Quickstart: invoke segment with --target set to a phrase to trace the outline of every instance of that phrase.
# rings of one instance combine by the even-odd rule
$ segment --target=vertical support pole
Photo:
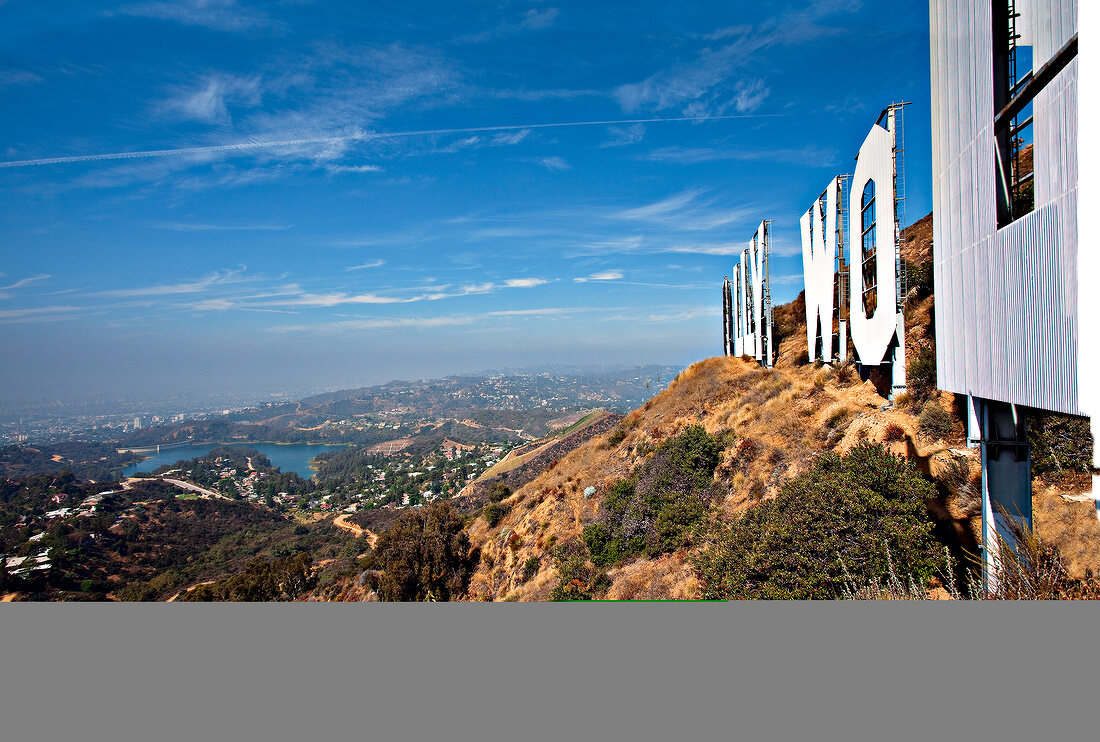
[[[1030,452],[1026,434],[1026,419],[1022,408],[1006,403],[978,398],[981,426],[982,508],[983,578],[987,589],[996,589],[996,556],[999,549],[1016,548],[1009,527],[1011,520],[1025,530],[1032,529],[1031,476]]]

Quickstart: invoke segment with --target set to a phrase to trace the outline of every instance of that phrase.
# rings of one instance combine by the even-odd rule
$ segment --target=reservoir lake
[[[282,472],[294,472],[305,479],[309,479],[315,472],[309,468],[310,461],[320,453],[340,450],[348,446],[321,444],[294,444],[251,443],[247,444],[232,444],[233,448],[247,448],[259,451],[270,459],[273,466],[280,468]],[[164,451],[153,455],[138,463],[123,468],[123,476],[129,477],[136,473],[149,473],[162,466],[173,464],[177,461],[201,457],[213,449],[226,444],[199,444]]]

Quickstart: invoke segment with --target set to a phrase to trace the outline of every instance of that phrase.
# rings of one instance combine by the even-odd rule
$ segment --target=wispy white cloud
[[[572,280],[577,283],[583,283],[593,281],[613,281],[622,279],[625,275],[620,270],[606,270],[590,274],[591,275],[584,277],[577,277]]]
[[[250,280],[243,275],[246,267],[242,266],[235,270],[216,271],[204,278],[190,281],[185,281],[172,284],[159,284],[151,286],[135,287],[97,292],[97,296],[114,297],[150,297],[197,293],[201,293],[207,291],[213,287],[244,282]]]
[[[698,190],[688,190],[653,203],[621,211],[614,215],[621,219],[640,220],[659,218],[681,210],[693,203],[702,192]]]
[[[232,308],[264,307],[303,308],[329,308],[341,306],[397,304],[412,304],[422,302],[432,302],[474,295],[490,294],[507,288],[531,288],[549,283],[548,279],[534,278],[507,279],[500,283],[492,282],[472,283],[453,286],[448,284],[436,285],[429,281],[429,285],[412,292],[408,289],[386,294],[374,292],[353,293],[345,291],[313,292],[306,291],[295,285],[288,286],[285,291],[275,295],[261,296],[244,296],[231,300]],[[231,308],[223,303],[216,303],[205,307],[220,310]],[[367,263],[366,267],[377,267]]]
[[[525,140],[531,133],[531,129],[520,129],[519,131],[511,132],[503,132],[492,137],[491,144],[499,146],[502,145],[515,145]]]
[[[628,112],[643,110],[660,111],[677,108],[686,116],[720,115],[733,108],[741,113],[749,113],[759,108],[770,92],[763,79],[738,77],[766,50],[776,46],[802,43],[818,37],[837,33],[838,29],[822,25],[822,19],[834,14],[855,12],[862,4],[861,0],[817,0],[806,7],[789,9],[779,17],[759,26],[741,25],[723,27],[703,37],[705,41],[719,43],[698,49],[694,54],[652,74],[643,80],[615,88],[614,95],[621,107]]]
[[[504,285],[507,288],[530,288],[535,287],[549,283],[550,280],[538,278],[519,278],[515,279],[509,279],[505,280]]]
[[[381,172],[385,169],[380,165],[367,164],[354,166],[325,164],[325,170],[332,174],[354,173],[352,174],[365,173]]]
[[[551,26],[559,14],[559,8],[548,8],[542,11],[535,9],[531,9],[526,12],[523,20],[520,25],[525,29],[540,30]]]
[[[232,300],[221,298],[200,301],[192,305],[192,308],[199,311],[225,311],[234,308],[235,304]]]
[[[607,96],[607,91],[599,89],[546,88],[547,89],[481,89],[470,92],[472,96],[478,97],[535,102],[546,100],[569,100],[581,97],[603,97]]]
[[[716,147],[688,147],[672,146],[657,149],[638,155],[638,159],[681,164],[697,164],[707,162],[729,160],[734,161],[786,163],[815,167],[832,168],[838,164],[838,156],[835,150],[824,149],[819,147],[788,148],[728,149]]]
[[[63,314],[73,314],[84,311],[81,307],[64,305],[49,306],[4,310],[0,310],[0,322],[11,323],[23,321],[39,321],[57,319]]]
[[[712,41],[733,37],[738,37],[753,32],[753,26],[742,24],[740,25],[734,25],[721,28],[703,36],[704,39]]]
[[[156,229],[185,232],[232,231],[284,231],[290,229],[292,225],[274,224],[210,224],[188,223],[160,223],[152,225]]]
[[[750,113],[756,111],[770,94],[770,89],[761,78],[751,80],[742,80],[738,82],[734,96],[734,106],[739,113]]]
[[[418,300],[414,298],[402,298],[390,296],[383,296],[373,293],[350,294],[345,292],[324,293],[326,294],[304,293],[294,297],[273,301],[267,303],[276,306],[317,307],[332,307],[344,305],[369,304],[387,304],[406,303]]]
[[[488,312],[486,316],[499,317],[515,317],[538,316],[556,316],[571,313],[587,311],[593,311],[589,308],[558,308],[541,308],[517,310],[500,310]]]
[[[663,248],[663,252],[689,254],[696,254],[718,256],[740,255],[746,248],[745,244],[702,244],[674,245]]]
[[[374,329],[396,329],[429,328],[474,324],[474,316],[442,316],[438,317],[402,318],[366,318],[308,324],[274,326],[271,331],[278,333],[318,332],[335,332]]]
[[[51,274],[42,273],[34,276],[21,279],[7,286],[0,286],[0,290],[17,290],[33,284],[47,280],[52,277]],[[0,276],[4,276],[1,272]]]
[[[355,271],[380,267],[386,262],[381,259],[375,259],[359,265],[350,266],[345,269],[347,271]]]
[[[259,106],[263,98],[263,87],[260,75],[233,75],[222,73],[212,73],[204,76],[196,85],[176,89],[171,96],[159,105],[158,110],[164,114],[184,120],[226,124],[231,123],[230,106],[249,108]]]
[[[29,84],[43,81],[40,76],[32,72],[21,70],[0,70],[0,90],[9,87],[25,84]]]
[[[619,237],[587,242],[583,245],[586,251],[590,251],[598,254],[603,253],[633,253],[642,251],[644,244],[644,238],[638,234],[633,236]]]
[[[670,226],[680,230],[703,231],[715,229],[746,218],[752,213],[748,206],[732,207],[724,204],[717,198],[703,198],[703,191],[696,189],[692,189],[665,198],[657,202],[619,211],[612,216],[618,219]]]
[[[375,132],[354,128],[346,133],[282,139],[266,139],[260,138],[224,144],[154,150],[118,152],[18,160],[0,161],[0,168],[17,168],[116,160],[179,157],[205,158],[196,161],[209,162],[212,158],[207,156],[272,150],[286,153],[283,158],[302,157],[303,147],[309,152],[323,151],[331,157],[332,152],[342,152],[355,143],[411,137],[424,137],[453,134],[512,131],[522,129],[543,129],[637,124],[677,123],[689,121],[784,117],[788,114],[738,114],[700,117],[694,116],[615,120],[601,120],[546,123],[383,132]]]
[[[242,7],[237,4],[236,0],[176,0],[171,2],[148,2],[132,4],[121,7],[109,15],[115,14],[177,22],[187,25],[194,25],[227,32],[241,32],[276,27],[271,18],[264,12]]]
[[[699,116],[724,112],[733,103],[721,87],[738,67],[742,66],[758,51],[774,42],[776,38],[766,35],[744,34],[733,43],[716,49],[704,48],[693,61],[679,63],[652,75],[641,82],[622,85],[613,92],[623,111],[632,112],[646,109],[659,111],[680,107],[684,115]]]
[[[549,156],[536,159],[536,162],[552,172],[559,172],[571,169],[571,165],[559,156]]]
[[[601,148],[618,147],[625,146],[639,142],[643,140],[646,130],[645,126],[641,124],[634,124],[628,127],[609,127],[608,132],[611,138],[607,141],[599,145]]]
[[[642,321],[657,323],[665,323],[682,322],[704,317],[721,317],[721,312],[718,306],[706,305],[669,312],[645,314],[638,318]]]
[[[542,30],[551,27],[560,13],[559,8],[548,8],[544,10],[528,9],[519,21],[503,21],[495,27],[478,33],[460,37],[458,41],[470,43],[479,43],[512,35],[518,32]]]

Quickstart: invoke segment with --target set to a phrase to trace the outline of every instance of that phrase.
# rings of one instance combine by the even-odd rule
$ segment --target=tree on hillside
[[[424,508],[406,511],[378,540],[366,566],[382,572],[377,576],[375,587],[381,599],[387,601],[449,600],[461,596],[466,590],[475,562],[470,554],[468,535],[464,532],[462,518],[449,501],[442,501]]]
[[[751,507],[735,523],[716,526],[710,542],[695,563],[705,599],[827,599],[839,596],[845,584],[853,580],[858,584],[880,583],[888,578],[891,564],[898,574],[910,576],[921,585],[947,567],[946,553],[931,537],[932,524],[926,512],[926,500],[935,496],[935,485],[915,470],[911,463],[892,455],[880,445],[862,442],[845,457],[830,452],[819,457],[812,470],[788,482],[776,498]]]

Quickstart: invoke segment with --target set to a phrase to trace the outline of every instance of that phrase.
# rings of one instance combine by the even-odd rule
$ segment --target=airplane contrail
[[[789,114],[745,114],[696,117],[684,117],[547,123],[417,130],[400,132],[361,132],[347,135],[281,140],[265,140],[219,145],[140,151],[94,154],[0,162],[0,168],[11,168],[125,159],[152,158],[178,155],[227,152],[321,144],[335,144],[353,141],[368,141],[376,139],[533,129],[655,123],[716,120],[785,117]]]

